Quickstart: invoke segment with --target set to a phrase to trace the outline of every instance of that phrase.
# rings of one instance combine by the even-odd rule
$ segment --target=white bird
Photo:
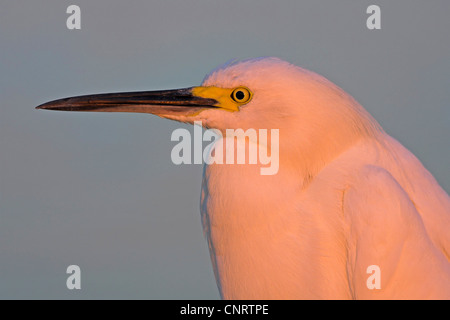
[[[201,201],[202,220],[220,295],[226,299],[450,299],[450,198],[414,155],[393,138],[386,134],[377,122],[347,93],[323,77],[276,58],[259,58],[229,64],[218,68],[208,75],[200,87],[163,91],[104,94],[61,99],[41,105],[40,109],[80,111],[131,112],[151,113],[162,117],[184,122],[202,121],[204,128],[216,128],[227,138],[226,129],[279,129],[279,171],[273,175],[260,175],[262,164],[250,165],[215,164],[205,165]]]

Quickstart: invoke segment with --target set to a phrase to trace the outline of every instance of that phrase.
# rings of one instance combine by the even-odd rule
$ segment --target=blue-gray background
[[[449,141],[450,103],[450,4],[448,0],[418,1],[406,0],[336,1],[200,0],[130,1],[106,0],[46,1],[0,0],[0,298],[193,298],[217,299],[218,295],[206,243],[203,238],[198,207],[202,169],[200,165],[175,166],[171,163],[170,152],[175,143],[169,140],[174,128],[187,126],[143,114],[110,114],[46,112],[34,110],[35,105],[61,97],[92,93],[173,88],[197,85],[211,69],[233,58],[277,56],[326,76],[356,98],[381,124],[386,130],[416,154],[446,190],[450,190],[450,145]],[[82,291],[69,291],[66,287],[66,267],[72,264],[80,265],[82,273]],[[382,30],[371,31],[366,28],[366,8],[371,4],[381,5]],[[81,6],[81,30],[68,30],[66,9],[71,3]]]

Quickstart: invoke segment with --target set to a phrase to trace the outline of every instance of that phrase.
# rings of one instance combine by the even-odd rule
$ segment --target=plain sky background
[[[450,188],[450,18],[450,0],[373,0],[369,1],[265,0],[200,0],[130,1],[106,0],[46,1],[0,0],[0,299],[82,298],[209,299],[219,298],[200,221],[199,206],[202,166],[198,165],[173,165],[170,159],[171,148],[177,143],[169,141],[172,131],[178,127],[193,128],[146,114],[67,113],[38,111],[33,108],[44,102],[62,97],[93,93],[177,88],[198,85],[210,70],[229,60],[265,56],[277,56],[323,75],[351,94],[377,119],[387,132],[396,138],[417,156],[448,192]],[[70,292],[66,287],[66,267],[72,264],[80,265],[82,274],[82,290]],[[371,31],[366,28],[366,8],[371,4],[381,5],[381,30]],[[66,9],[71,3],[81,7],[81,30],[68,30]]]

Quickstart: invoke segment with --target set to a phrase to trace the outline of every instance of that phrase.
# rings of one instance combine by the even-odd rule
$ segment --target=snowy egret
[[[279,128],[279,172],[274,175],[262,175],[255,165],[205,164],[201,198],[202,221],[221,298],[235,299],[450,299],[450,198],[414,155],[386,133],[379,125],[352,97],[323,77],[276,58],[257,58],[233,63],[219,67],[207,76],[200,87],[174,90],[93,95],[55,100],[36,108],[53,110],[150,113],[169,119],[190,123],[201,120],[204,127],[220,130],[226,139],[225,129]],[[370,285],[372,280],[379,285]]]

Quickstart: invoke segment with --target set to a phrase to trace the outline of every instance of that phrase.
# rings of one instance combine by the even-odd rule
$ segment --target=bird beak
[[[89,95],[65,98],[56,100],[39,105],[36,109],[67,111],[100,112],[119,112],[148,113],[161,116],[170,115],[193,115],[207,108],[218,108],[219,104],[217,100],[212,98],[204,97],[194,94],[199,87],[193,87],[189,88],[157,91],[133,92],[112,93]]]

